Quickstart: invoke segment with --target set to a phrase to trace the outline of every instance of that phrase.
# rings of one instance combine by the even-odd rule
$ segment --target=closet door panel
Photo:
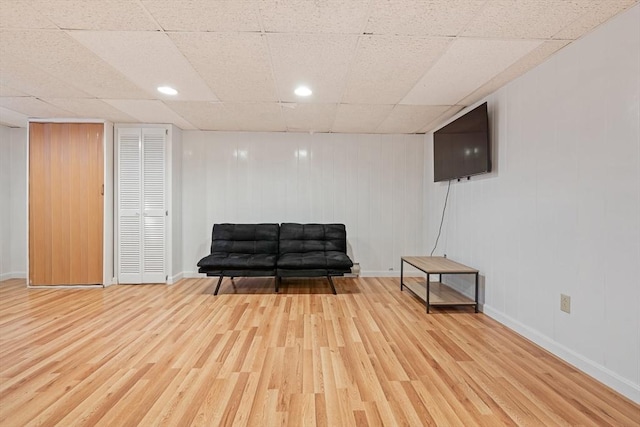
[[[119,272],[119,283],[125,284],[142,283],[141,250],[140,238],[141,232],[139,216],[120,216],[120,223]]]
[[[52,261],[51,268],[51,281],[55,284],[75,284],[70,275],[70,258],[75,255],[70,252],[69,239],[71,225],[69,217],[71,195],[69,186],[70,182],[69,170],[72,166],[69,162],[69,154],[74,148],[74,141],[70,140],[68,124],[51,124],[49,139],[51,160],[49,191],[51,196],[50,203],[50,226],[52,249],[50,256]]]
[[[46,144],[45,126],[41,123],[31,123],[29,133],[29,206],[29,283],[40,284],[50,281],[51,259],[48,255],[51,251],[51,235],[44,231],[50,229],[50,216],[47,215],[50,203],[50,193],[46,190],[49,173],[49,144]]]
[[[119,220],[119,249],[118,264],[119,272],[118,277],[119,283],[130,284],[142,282],[142,276],[141,213],[141,172],[141,134],[139,129],[118,129],[118,198]]]
[[[69,248],[72,253],[78,254],[70,259],[70,269],[76,271],[80,271],[82,275],[88,276],[89,268],[89,255],[85,250],[88,233],[89,225],[87,221],[83,221],[83,218],[88,218],[89,214],[88,204],[86,202],[89,196],[87,186],[77,184],[86,180],[88,159],[79,146],[82,142],[80,128],[74,128],[71,132],[74,134],[69,143],[74,145],[70,155],[70,181],[73,186],[73,190],[69,189],[75,196],[70,198],[69,221],[72,224],[77,224],[77,226],[71,227],[69,231]]]
[[[143,207],[146,213],[153,216],[164,216],[165,206],[165,129],[143,129],[143,166],[144,170],[143,181]]]
[[[166,130],[162,128],[142,129],[143,157],[143,195],[142,199],[143,217],[143,283],[158,283],[166,281],[165,270],[165,242],[166,238],[165,193],[165,138]]]
[[[166,282],[165,271],[165,222],[164,217],[154,217],[146,216],[143,220],[143,240],[144,244],[143,261],[144,268],[143,271],[143,283],[162,283]]]
[[[88,206],[89,217],[87,237],[88,239],[87,246],[88,254],[89,280],[98,283],[102,283],[103,273],[102,261],[103,259],[103,232],[102,225],[104,222],[104,210],[103,206],[104,188],[103,178],[104,174],[103,147],[102,143],[103,139],[103,125],[99,125],[99,130],[96,124],[84,124],[80,126],[82,132],[87,134],[86,138],[89,144],[88,150],[84,152],[89,158],[87,175],[90,179],[78,181],[78,187],[84,187],[83,190],[87,195],[86,202]]]

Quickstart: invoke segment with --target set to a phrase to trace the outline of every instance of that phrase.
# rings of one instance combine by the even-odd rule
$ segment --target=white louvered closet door
[[[118,129],[118,136],[118,226],[118,282],[126,284],[142,282],[142,263],[141,256],[142,252],[141,231],[141,174],[142,170],[141,159],[141,133],[139,129]]]
[[[142,283],[165,283],[165,229],[166,218],[165,197],[165,138],[166,132],[164,128],[142,129],[143,178],[142,187],[142,204],[143,214],[142,229],[143,261]]]
[[[118,206],[119,212],[118,243],[118,282],[122,284],[149,283],[166,283],[165,266],[166,215],[165,200],[165,160],[166,130],[162,128],[119,128],[118,133]]]

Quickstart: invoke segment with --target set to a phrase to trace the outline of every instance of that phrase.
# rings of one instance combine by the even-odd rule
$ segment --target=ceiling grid
[[[561,49],[640,0],[169,0],[104,0],[93,2],[82,0],[0,0],[0,125],[26,127],[29,118],[98,118],[116,122],[167,122],[188,130],[326,132],[407,134],[429,132],[457,113],[541,63]],[[305,99],[293,93],[299,83],[309,86],[314,93]],[[175,96],[161,94],[155,89],[165,84],[178,90]]]

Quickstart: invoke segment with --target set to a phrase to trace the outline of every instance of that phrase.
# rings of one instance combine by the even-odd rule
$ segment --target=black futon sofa
[[[212,235],[211,254],[198,261],[199,273],[220,277],[213,295],[217,295],[222,281],[224,277],[248,277],[275,276],[275,291],[278,293],[281,277],[327,277],[334,295],[336,291],[331,276],[340,276],[350,272],[353,263],[346,253],[346,229],[344,224],[300,224],[296,223],[270,224],[226,224],[214,224]]]

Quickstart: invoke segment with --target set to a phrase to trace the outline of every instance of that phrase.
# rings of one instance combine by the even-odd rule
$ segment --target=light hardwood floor
[[[186,279],[172,286],[152,285],[115,286],[105,289],[26,289],[22,280],[0,282],[0,426],[58,425],[115,426],[249,425],[254,426],[426,425],[471,426],[529,425],[538,426],[573,425],[640,425],[640,407],[482,314],[474,314],[471,309],[443,309],[427,315],[423,304],[406,291],[400,292],[398,278],[335,279],[338,295],[333,296],[325,279],[284,279],[280,294],[273,294],[273,279],[249,278],[224,281],[219,296],[212,296],[216,279]]]

